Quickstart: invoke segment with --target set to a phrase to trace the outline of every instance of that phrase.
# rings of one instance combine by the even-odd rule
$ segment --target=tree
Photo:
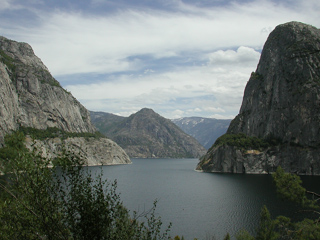
[[[277,235],[275,231],[274,232],[275,225],[274,221],[271,218],[270,213],[265,205],[263,207],[260,214],[260,223],[257,232],[256,240],[270,240],[277,239]]]
[[[228,232],[224,238],[224,240],[230,240],[231,238],[230,239],[230,234]]]
[[[302,182],[299,176],[297,175],[289,174],[284,172],[284,170],[280,167],[278,167],[276,172],[273,175],[273,180],[276,186],[277,192],[282,199],[297,203],[298,204],[304,207],[308,207],[312,206],[315,202],[312,201],[307,198],[306,193],[307,193],[306,189],[301,186]]]
[[[279,166],[277,170],[273,175],[273,180],[276,186],[277,192],[283,200],[293,202],[302,207],[301,213],[309,212],[314,213],[314,219],[305,219],[300,222],[293,222],[290,218],[283,216],[279,216],[273,220],[266,206],[263,206],[260,215],[260,222],[255,237],[254,237],[244,230],[240,231],[236,236],[236,240],[250,240],[257,239],[255,240],[288,239],[295,239],[299,240],[310,239],[320,239],[320,226],[319,222],[320,220],[319,203],[320,195],[316,193],[308,191],[302,186],[302,182],[299,176],[287,173]]]
[[[280,235],[284,239],[320,239],[320,228],[319,223],[320,219],[319,204],[320,195],[316,193],[307,190],[302,186],[302,182],[299,176],[287,173],[279,166],[277,170],[273,175],[273,179],[275,183],[277,190],[278,194],[282,197],[283,200],[290,201],[294,202],[300,205],[304,209],[299,212],[302,213],[308,212],[313,213],[314,219],[305,219],[300,222],[292,222],[291,219],[283,216],[279,216],[275,221],[276,228]]]
[[[249,232],[245,230],[242,230],[236,234],[236,239],[239,240],[253,240],[255,239]]]
[[[119,195],[116,191],[116,182],[110,183],[103,179],[103,172],[93,177],[90,171],[81,167],[83,160],[67,152],[53,161],[53,167],[50,161],[42,157],[36,150],[29,152],[23,145],[24,135],[17,132],[5,138],[5,147],[0,150],[0,171],[5,174],[0,183],[0,239],[104,239],[140,239],[145,240],[168,239],[170,225],[163,234],[161,218],[156,216],[155,211],[157,202],[155,200],[153,208],[149,211],[141,214],[135,213],[131,214],[123,205]],[[141,217],[145,217],[145,221],[137,221]]]

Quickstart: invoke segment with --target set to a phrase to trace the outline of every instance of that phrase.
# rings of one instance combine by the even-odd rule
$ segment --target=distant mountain
[[[115,125],[127,118],[113,114],[104,112],[96,112],[90,111],[91,121],[94,126],[105,135],[113,128],[117,126]]]
[[[194,137],[201,144],[207,149],[211,147],[218,137],[226,133],[227,130],[231,121],[231,119],[224,120],[211,118],[193,117],[186,117],[182,118],[176,119],[171,120],[186,133]]]
[[[100,132],[116,142],[123,148],[130,157],[153,158],[169,158],[192,157],[199,157],[205,154],[206,150],[197,141],[197,140],[185,133],[170,120],[163,117],[156,113],[151,109],[144,108],[138,112],[128,117],[120,117],[109,113],[91,112],[92,123],[98,128]]]

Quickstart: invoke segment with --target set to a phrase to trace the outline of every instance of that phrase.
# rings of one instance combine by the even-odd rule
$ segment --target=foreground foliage
[[[320,195],[316,193],[308,191],[302,186],[302,182],[299,176],[287,173],[279,166],[277,170],[273,175],[273,179],[279,195],[284,201],[288,201],[296,203],[296,204],[304,209],[296,213],[299,214],[312,213],[313,218],[311,219],[306,218],[302,221],[298,222],[293,222],[290,218],[283,216],[279,216],[275,219],[272,219],[266,206],[262,207],[260,218],[260,223],[255,237],[245,231],[241,231],[236,237],[236,239],[241,240],[249,239],[264,240],[289,239],[299,240],[312,239],[320,239],[320,220],[319,203]]]
[[[131,214],[123,205],[119,195],[116,191],[116,182],[110,183],[103,179],[102,172],[94,177],[90,172],[81,167],[82,160],[66,152],[54,161],[55,165],[49,168],[50,162],[34,152],[28,152],[23,143],[25,137],[23,133],[17,132],[12,135],[5,137],[5,147],[0,150],[0,171],[5,174],[1,177],[0,188],[0,239],[98,239],[143,239],[147,240],[168,239],[169,226],[165,232],[161,231],[162,223],[161,218],[155,215],[156,200],[151,210],[142,214],[135,213]],[[145,221],[138,221],[140,217],[145,218]]]
[[[81,159],[67,152],[53,161],[53,167],[50,161],[41,157],[36,151],[30,152],[23,143],[25,136],[20,131],[5,137],[5,147],[0,149],[0,171],[4,174],[0,179],[0,239],[97,239],[140,239],[145,240],[170,239],[169,233],[170,225],[163,233],[161,218],[155,215],[156,201],[150,211],[139,214],[135,212],[131,214],[123,205],[119,195],[116,191],[116,182],[110,183],[103,179],[102,172],[94,177],[86,168],[80,167],[84,164]],[[298,222],[294,222],[289,218],[282,216],[272,219],[268,210],[265,206],[261,210],[259,226],[254,236],[245,230],[241,231],[234,237],[239,240],[310,239],[320,239],[320,220],[319,203],[320,195],[309,191],[302,187],[302,182],[299,176],[286,173],[280,168],[272,175],[279,194],[285,201],[292,201],[304,209],[302,213],[308,212],[313,213],[312,218]],[[232,239],[228,233],[224,239]],[[173,239],[185,239],[177,236]],[[139,220],[145,218],[144,222]]]

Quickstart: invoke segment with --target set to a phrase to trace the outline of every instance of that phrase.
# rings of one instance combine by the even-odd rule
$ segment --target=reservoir
[[[154,200],[158,200],[156,212],[161,217],[164,228],[172,221],[172,226],[170,234],[173,238],[175,235],[184,236],[186,240],[201,239],[223,239],[227,232],[232,236],[244,228],[253,234],[258,225],[260,210],[265,204],[273,217],[284,215],[294,218],[302,214],[297,213],[297,207],[277,198],[271,175],[257,175],[210,173],[202,173],[194,171],[199,159],[132,159],[133,164],[125,165],[102,166],[104,177],[111,181],[117,180],[118,185],[117,190],[125,206],[131,211],[143,212],[149,210],[153,205]],[[320,176],[303,176],[302,179],[307,189],[320,193]],[[100,171],[100,167],[88,167],[93,172]]]

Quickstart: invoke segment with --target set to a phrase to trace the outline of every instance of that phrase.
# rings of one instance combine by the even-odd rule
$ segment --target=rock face
[[[277,166],[282,166],[286,171],[309,175],[320,174],[320,30],[312,26],[296,22],[290,22],[276,27],[274,31],[270,34],[264,46],[256,72],[252,73],[245,89],[242,105],[239,113],[229,126],[227,134],[234,134],[243,133],[248,136],[259,138],[274,143],[258,152],[249,152],[226,144],[214,146],[209,150],[207,154],[200,162],[196,169],[207,171],[235,172],[240,173],[244,172],[258,173],[274,171]]]
[[[227,120],[221,119],[208,118],[196,117],[185,117],[183,118],[171,120],[186,133],[190,135],[196,139],[199,143],[207,149],[209,149],[216,140],[217,138],[226,133],[227,130],[232,119],[225,119]]]
[[[64,90],[56,80],[51,75],[48,70],[41,61],[34,53],[30,45],[9,40],[0,36],[0,55],[1,53],[0,68],[1,90],[0,99],[1,103],[0,108],[0,117],[1,123],[0,128],[1,132],[8,132],[8,130],[17,129],[19,125],[45,129],[48,127],[57,127],[70,132],[94,132],[96,128],[91,124],[89,113],[71,94]]]
[[[0,133],[0,146],[4,143],[3,138],[6,134],[13,130],[17,130],[20,126],[41,129],[46,129],[49,127],[56,127],[65,131],[70,132],[82,133],[85,132],[93,133],[97,130],[91,123],[89,111],[83,106],[68,92],[61,87],[58,81],[53,78],[46,67],[42,62],[34,53],[30,45],[13,41],[0,36]],[[69,141],[79,142],[79,139],[70,139]],[[105,159],[106,163],[114,160]],[[107,152],[113,151],[108,147]],[[128,161],[127,155],[124,161]],[[91,163],[95,162],[92,157]],[[97,164],[101,160],[97,159]],[[109,144],[111,148],[114,146]]]
[[[99,131],[118,143],[127,153],[130,157],[145,158],[170,158],[199,157],[205,154],[206,150],[192,137],[186,134],[171,121],[168,119],[162,117],[151,109],[144,108],[138,112],[126,118],[122,118],[111,114],[105,114],[105,119],[101,114],[103,113],[91,113],[95,125],[99,130]]]
[[[32,139],[27,137],[26,142],[26,146],[32,151],[35,147],[39,153],[41,151],[42,156],[46,158],[53,159],[58,156],[64,150],[71,152],[77,155],[82,157],[87,160],[86,164],[90,166],[95,165],[108,165],[123,164],[127,164],[131,163],[131,161],[125,152],[116,143],[109,139],[105,138],[98,139],[92,138],[85,138],[81,137],[69,138],[63,140],[59,138],[55,138],[47,139],[43,141],[37,140],[33,141]]]

